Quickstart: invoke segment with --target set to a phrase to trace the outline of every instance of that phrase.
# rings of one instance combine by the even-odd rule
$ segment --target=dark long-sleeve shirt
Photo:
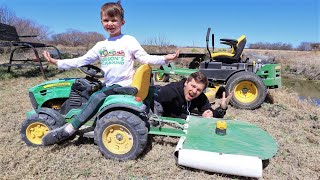
[[[220,118],[222,118],[225,114],[227,112],[220,107],[214,110],[209,102],[205,94],[201,93],[198,97],[194,99],[189,102],[187,102],[184,96],[184,84],[186,80],[181,80],[183,81],[175,82],[171,83],[159,88],[158,92],[155,96],[155,101],[156,101],[161,104],[163,109],[162,116],[170,117],[174,117],[186,119],[187,115],[194,109],[196,108],[201,116],[203,112],[209,109],[213,112],[213,117]]]

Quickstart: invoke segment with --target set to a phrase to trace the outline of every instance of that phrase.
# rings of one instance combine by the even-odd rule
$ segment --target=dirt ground
[[[41,75],[37,70],[27,69],[14,70],[13,73],[6,73],[6,69],[0,67],[0,92],[1,96],[0,105],[1,126],[3,130],[0,134],[0,179],[126,179],[251,179],[247,178],[213,173],[177,166],[173,154],[178,138],[154,136],[151,147],[136,160],[122,162],[104,158],[95,144],[91,140],[81,141],[76,138],[61,145],[56,145],[48,147],[29,147],[21,140],[20,131],[22,121],[26,118],[26,112],[33,109],[28,96],[28,88],[43,82]],[[256,110],[246,110],[236,109],[230,106],[225,118],[247,121],[265,130],[275,139],[279,146],[277,154],[271,159],[269,164],[263,171],[263,179],[320,179],[320,108],[309,102],[299,100],[298,94],[290,93],[283,88],[273,91],[269,91],[268,101]],[[82,76],[75,71],[58,71],[50,66],[47,74],[50,80],[62,77]]]

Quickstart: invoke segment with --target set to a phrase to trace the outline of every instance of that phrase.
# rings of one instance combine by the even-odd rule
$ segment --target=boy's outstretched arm
[[[57,65],[58,59],[52,58],[49,52],[48,51],[44,51],[43,54],[44,57],[49,63]]]
[[[165,60],[173,60],[179,57],[180,50],[177,50],[175,54],[169,54],[165,55]]]

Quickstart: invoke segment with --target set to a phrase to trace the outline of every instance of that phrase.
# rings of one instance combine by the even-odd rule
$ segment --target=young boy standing
[[[112,2],[106,3],[101,7],[100,16],[101,14],[101,22],[106,32],[108,32],[109,36],[106,40],[98,42],[95,46],[84,55],[77,58],[60,60],[52,58],[49,52],[44,52],[43,54],[47,61],[58,66],[58,68],[67,69],[80,67],[94,62],[100,59],[101,63],[101,69],[105,72],[104,79],[106,87],[92,95],[77,117],[70,123],[68,123],[61,127],[54,130],[50,131],[43,137],[42,141],[43,145],[51,145],[67,139],[75,133],[78,129],[95,115],[105,98],[109,95],[114,94],[113,89],[115,87],[124,86],[128,86],[131,84],[134,72],[134,59],[138,59],[141,63],[148,64],[158,64],[160,65],[169,63],[167,61],[176,59],[179,55],[179,50],[174,54],[170,54],[163,56],[153,56],[146,53],[146,52],[135,38],[129,35],[122,34],[121,27],[125,24],[124,15],[124,11],[119,1],[116,3]]]

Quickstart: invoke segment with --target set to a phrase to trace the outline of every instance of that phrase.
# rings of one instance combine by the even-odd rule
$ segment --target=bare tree
[[[17,18],[14,12],[13,12],[6,7],[4,6],[0,6],[0,23],[2,23],[12,25],[16,18]]]
[[[63,33],[55,34],[51,36],[52,38],[52,42],[55,44],[59,44],[67,46],[74,46],[72,47],[79,46],[87,46],[90,44],[96,43],[96,42],[104,40],[105,38],[103,35],[96,32],[82,32],[77,30],[71,29],[70,29],[66,31],[68,32]]]
[[[173,51],[178,48],[177,47],[173,45],[171,45],[169,41],[165,38],[160,36],[157,37],[151,38],[147,40],[142,44],[145,50],[149,53],[168,53]]]
[[[300,51],[311,51],[311,47],[310,44],[312,43],[308,42],[304,42],[300,43],[300,44],[296,49]]]
[[[320,43],[311,43],[310,46],[311,46],[311,50],[316,51],[320,51]]]
[[[287,43],[278,42],[276,43],[259,42],[257,43],[248,44],[250,45],[248,47],[251,49],[260,49],[277,50],[292,50],[293,48],[291,44]]]
[[[31,41],[37,42],[40,41],[47,41],[49,37],[50,33],[47,27],[40,25],[37,24],[33,21],[28,19],[16,18],[12,25],[15,26],[19,35],[34,35],[38,36],[34,38],[29,38],[26,40]]]
[[[49,32],[47,27],[36,24],[34,21],[27,19],[20,18],[16,16],[14,12],[3,6],[4,7],[0,7],[0,22],[6,24],[10,25],[15,26],[15,27],[17,31],[18,35],[37,35],[37,37],[35,38],[28,38],[27,41],[32,41],[36,42],[48,40]]]

